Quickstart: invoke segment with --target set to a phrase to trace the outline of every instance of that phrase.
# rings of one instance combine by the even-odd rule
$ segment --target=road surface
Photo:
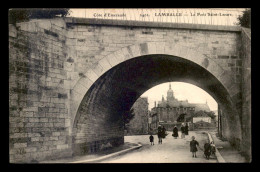
[[[143,146],[139,149],[120,156],[104,160],[99,163],[217,163],[216,157],[212,157],[208,161],[203,154],[203,150],[199,149],[197,153],[197,158],[193,158],[189,147],[189,143],[191,139],[191,136],[195,136],[196,139],[199,143],[201,148],[203,149],[204,144],[208,139],[207,135],[200,131],[190,131],[188,136],[184,139],[179,138],[175,140],[172,136],[172,132],[167,132],[169,133],[165,139],[163,139],[163,144],[158,144],[158,137],[154,134],[154,145],[150,145],[149,139],[149,135],[125,136],[125,142],[137,143],[141,143]],[[179,135],[180,137],[180,132]]]

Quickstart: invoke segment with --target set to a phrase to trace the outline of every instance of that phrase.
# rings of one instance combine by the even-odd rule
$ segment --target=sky
[[[218,106],[216,101],[206,92],[202,89],[194,85],[182,82],[171,82],[171,87],[174,93],[175,98],[179,100],[185,100],[187,99],[189,103],[204,103],[207,101],[209,108],[213,111],[217,110]],[[149,109],[150,110],[153,106],[154,108],[154,101],[158,102],[162,100],[162,94],[166,100],[167,92],[169,89],[169,82],[168,82],[156,86],[148,90],[140,96],[143,97],[148,97]]]

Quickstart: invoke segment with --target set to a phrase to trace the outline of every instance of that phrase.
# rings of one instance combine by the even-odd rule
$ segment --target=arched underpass
[[[156,54],[158,55],[146,55],[133,58],[125,61],[113,67],[96,80],[87,92],[81,102],[74,120],[73,129],[73,150],[75,155],[98,151],[101,145],[109,142],[113,147],[124,143],[124,134],[122,116],[124,112],[129,110],[137,99],[147,90],[159,84],[166,82],[172,82],[177,81],[191,83],[201,88],[210,94],[220,106],[227,121],[233,121],[226,124],[225,135],[239,143],[241,139],[241,123],[236,115],[238,114],[234,105],[228,92],[221,82],[205,68],[189,60],[180,57],[168,55]]]

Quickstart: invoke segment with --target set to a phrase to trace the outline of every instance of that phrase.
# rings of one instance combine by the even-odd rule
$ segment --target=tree
[[[70,14],[69,8],[58,8],[54,9],[48,8],[39,8],[35,9],[10,9],[9,12],[9,22],[10,24],[14,24],[18,22],[23,22],[28,21],[31,19],[44,19],[58,17],[64,17]]]
[[[216,116],[215,113],[216,112],[211,111],[206,113],[209,115],[207,116],[212,117],[210,118],[214,120]]]
[[[250,28],[251,28],[251,9],[246,9],[245,12],[244,10],[242,15],[239,15],[238,19],[237,17],[238,21],[237,25],[239,25],[243,27]]]
[[[211,119],[215,119],[216,115],[215,116],[215,112],[211,111],[210,112],[204,111],[199,111],[192,115],[192,118],[195,117],[200,117],[205,116],[206,117],[207,116],[211,118]]]
[[[126,124],[128,124],[133,118],[135,116],[134,111],[135,110],[131,109],[130,110],[125,112],[123,115],[124,129],[126,129]]]

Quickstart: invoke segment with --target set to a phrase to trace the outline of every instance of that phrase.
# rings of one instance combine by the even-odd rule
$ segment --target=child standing
[[[199,146],[199,143],[196,141],[194,136],[192,136],[192,141],[190,141],[190,150],[192,153],[192,157],[196,157],[194,158],[198,157],[196,155],[197,150],[198,152],[197,146]]]
[[[211,145],[211,152],[214,156],[215,155],[216,149],[214,142],[212,140]]]
[[[207,141],[204,145],[204,154],[207,160],[208,159],[210,158],[211,150],[211,146]]]
[[[151,134],[149,138],[152,146],[153,144],[154,146],[154,138],[152,134]]]

